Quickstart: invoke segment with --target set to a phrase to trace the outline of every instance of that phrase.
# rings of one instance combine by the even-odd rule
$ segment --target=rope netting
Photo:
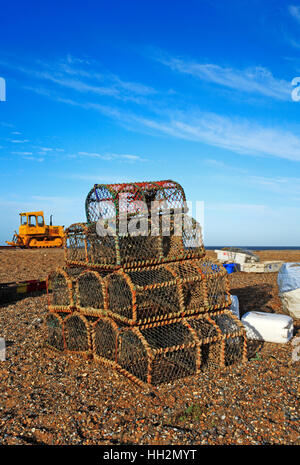
[[[53,311],[60,311],[71,312],[76,304],[76,296],[74,291],[76,279],[79,275],[81,271],[80,269],[72,267],[65,267],[63,268],[59,268],[54,271],[50,273],[47,279],[47,286],[48,302],[49,308]]]
[[[163,210],[170,209],[171,211],[182,208],[186,208],[186,200],[183,188],[177,183],[171,180],[164,181],[118,184],[95,184],[87,196],[85,205],[87,221],[89,223],[97,222],[100,218],[104,219],[118,217],[124,213],[132,217],[141,214],[145,214],[145,208],[150,212],[152,202],[156,202]]]
[[[230,303],[229,285],[226,270],[221,266],[210,260],[188,260],[179,262],[129,270],[119,270],[107,276],[106,280],[107,294],[107,313],[117,320],[130,325],[134,325],[198,313],[218,310],[228,307]],[[210,295],[212,288],[214,294]]]
[[[226,270],[219,262],[206,258],[200,225],[192,218],[187,216],[186,199],[182,187],[173,181],[105,185],[95,185],[88,195],[86,201],[87,223],[75,223],[66,230],[65,245],[65,256],[66,266],[50,273],[47,286],[49,309],[46,319],[47,345],[57,350],[78,353],[90,357],[119,371],[135,382],[156,385],[199,373],[203,370],[212,369],[246,361],[247,348],[244,328],[237,317],[227,310],[231,303],[228,276]],[[154,201],[158,209],[150,218]],[[120,222],[126,212],[125,224]]]
[[[45,322],[46,330],[46,344],[53,349],[75,353],[79,353],[84,355],[91,356],[92,354],[91,327],[93,320],[89,319],[89,318],[75,312],[71,314],[48,312]]]
[[[93,326],[92,332],[94,358],[103,363],[119,369],[130,378],[137,381],[153,385],[169,382],[176,379],[192,375],[208,369],[214,369],[245,361],[247,357],[245,333],[240,321],[230,312],[224,310],[216,313],[214,318],[207,314],[181,319],[175,319],[158,323],[132,327],[120,326],[114,321],[108,317],[98,320]]]
[[[171,217],[167,230],[169,235],[162,235],[162,225],[150,227],[152,220],[147,219],[148,228],[142,228],[142,234],[137,230],[122,235],[116,234],[114,229],[109,225],[105,228],[99,229],[97,224],[78,223],[70,226],[66,231],[65,246],[65,258],[68,265],[87,267],[91,269],[102,269],[113,270],[121,267],[130,268],[187,259],[204,257],[205,251],[202,240],[201,226],[192,218],[189,226],[180,230]],[[178,221],[179,226],[182,221]]]

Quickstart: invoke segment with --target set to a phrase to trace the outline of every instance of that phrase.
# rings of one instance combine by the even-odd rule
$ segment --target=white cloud
[[[259,213],[266,211],[269,208],[265,205],[259,204],[255,204],[233,203],[207,203],[207,205],[205,205],[205,209],[209,211],[230,212],[240,212],[238,211],[247,212],[251,212],[253,211]]]
[[[281,195],[289,195],[287,196],[296,195],[300,195],[300,178],[290,177],[275,177],[277,178],[272,177],[254,176],[250,176],[247,178],[247,182],[251,182],[253,184],[258,185],[266,189]]]
[[[291,100],[291,83],[283,79],[275,78],[266,67],[256,66],[242,70],[228,67],[223,67],[216,64],[204,63],[199,63],[176,58],[169,58],[167,59],[159,59],[159,61],[173,70],[181,73],[188,74],[198,79],[226,87],[243,92],[258,94],[280,100]]]
[[[125,81],[118,76],[109,72],[99,73],[96,68],[90,68],[91,62],[83,59],[79,59],[68,55],[66,60],[62,60],[51,64],[37,61],[37,67],[33,68],[7,62],[1,60],[1,65],[28,75],[32,78],[51,82],[59,86],[71,89],[81,93],[90,93],[98,95],[111,97],[123,101],[131,101],[139,104],[144,103],[144,97],[150,95],[157,93],[157,91],[151,87],[137,82]],[[75,68],[74,65],[80,65],[82,68]],[[84,70],[81,66],[85,66]],[[100,81],[102,85],[98,85]]]
[[[44,158],[38,158],[30,156],[24,156],[23,158],[27,160],[38,162],[43,162],[44,160]]]
[[[13,143],[26,143],[30,141],[26,139],[22,140],[18,140],[14,139],[10,141]]]
[[[211,159],[204,159],[203,162],[205,165],[210,167],[214,169],[219,169],[223,171],[226,171],[227,172],[226,176],[228,174],[228,170],[231,173],[246,173],[247,171],[245,170],[229,164],[219,160]]]
[[[79,153],[78,151],[78,155],[85,156],[92,158],[98,158],[104,160],[126,160],[130,162],[138,161],[139,162],[147,161],[148,160],[137,155],[127,154],[123,154],[111,153],[101,154],[97,153],[80,151]]]
[[[129,182],[133,182],[136,180],[133,178],[127,177],[121,176],[123,175],[118,176],[114,175],[108,176],[104,176],[100,174],[94,173],[91,174],[87,173],[86,174],[82,173],[68,173],[63,175],[64,178],[72,179],[76,180],[87,181],[93,183],[97,183],[114,184],[122,182],[122,183]]]
[[[53,148],[44,147],[40,147],[40,149],[42,152],[46,152],[53,151]]]
[[[231,183],[238,182],[238,184],[243,185],[259,187],[277,194],[281,196],[289,196],[289,198],[294,195],[300,195],[300,178],[294,177],[271,177],[251,174],[245,170],[238,168],[235,166],[217,160],[209,159],[202,160],[205,165],[212,167],[215,171],[220,170],[218,176],[227,179],[230,172]]]
[[[133,112],[125,111],[116,107],[89,102],[82,103],[72,99],[68,99],[53,95],[43,94],[54,100],[68,105],[77,106],[88,110],[92,109],[116,121],[128,129],[149,134],[163,134],[176,138],[199,142],[212,146],[220,147],[241,154],[260,156],[271,156],[294,161],[300,161],[300,137],[297,133],[298,129],[284,129],[279,126],[269,126],[244,118],[224,116],[213,113],[206,113],[199,111],[183,111],[169,110],[148,118],[140,116]],[[85,152],[86,156],[92,156],[96,158],[109,159],[113,154],[102,154]]]
[[[32,155],[32,152],[20,151],[13,151],[10,153],[17,155]]]
[[[288,8],[289,13],[298,21],[300,22],[300,6],[290,5]]]
[[[201,114],[194,116],[188,113],[174,115],[174,117],[170,116],[169,121],[165,121],[159,122],[155,120],[140,118],[135,119],[142,125],[157,132],[164,133],[174,137],[200,142],[230,150],[238,153],[252,155],[267,155],[295,161],[300,161],[300,137],[291,131],[285,130],[279,127],[267,127],[245,119],[226,117],[211,113]]]

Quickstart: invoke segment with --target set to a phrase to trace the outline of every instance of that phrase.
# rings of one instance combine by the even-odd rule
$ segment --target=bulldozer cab
[[[42,211],[38,212],[34,212],[20,213],[20,235],[23,231],[23,233],[28,233],[33,232],[37,233],[41,232],[41,227],[43,230],[45,225],[44,220],[44,216]]]
[[[21,226],[38,227],[43,227],[44,225],[44,217],[42,212],[33,212],[31,213],[20,213],[20,224]]]

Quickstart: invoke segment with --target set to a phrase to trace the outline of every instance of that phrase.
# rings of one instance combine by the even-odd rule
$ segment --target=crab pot
[[[104,314],[106,309],[106,301],[105,303],[106,295],[105,284],[103,279],[100,273],[96,271],[87,271],[82,272],[78,277],[76,283],[76,293],[77,307],[80,313],[87,315],[94,316],[99,316]]]
[[[59,351],[63,351],[65,348],[63,328],[63,321],[67,314],[59,314],[51,312],[48,312],[45,319],[45,338],[46,346],[52,349]]]
[[[109,315],[117,320],[130,325],[141,324],[150,321],[173,317],[180,314],[182,310],[182,303],[180,297],[179,289],[174,275],[163,265],[157,266],[131,270],[126,272],[122,270],[110,274],[107,278],[107,306]]]
[[[50,273],[47,279],[47,287],[48,301],[49,309],[53,311],[64,312],[71,312],[75,305],[76,301],[76,297],[74,291],[74,283],[78,274],[82,270],[74,268],[59,268]]]
[[[212,261],[188,260],[184,261],[129,270],[119,270],[111,274],[106,278],[107,292],[107,307],[108,315],[126,324],[135,325],[188,315],[224,309],[230,305],[228,278],[225,269]]]
[[[163,227],[163,220],[167,217],[157,216],[155,220],[140,217],[128,219],[126,231],[121,234],[117,233],[116,222],[104,223],[100,227],[97,223],[87,224],[76,224],[71,226],[66,230],[65,251],[66,264],[101,270],[115,270],[121,267],[130,268],[170,262],[170,261],[204,257],[205,253],[201,233],[201,229],[197,222],[191,218],[189,220],[193,227],[187,227],[181,231],[176,229],[174,217],[170,216],[168,221]],[[130,223],[135,222],[135,228],[131,229]]]
[[[92,326],[92,339],[93,353],[94,359],[102,362],[106,364],[114,364],[116,360],[116,356],[117,340],[120,326],[114,321],[108,317],[104,317],[98,319]]]
[[[169,382],[176,379],[196,374],[197,370],[198,347],[191,330],[182,322],[178,321],[173,323],[150,327],[145,326],[123,329],[119,334],[117,352],[117,363],[128,377],[148,384],[155,385]]]
[[[176,182],[169,180],[164,181],[136,183],[118,184],[95,184],[87,196],[85,205],[87,222],[90,223],[96,222],[100,219],[116,218],[121,214],[125,212],[132,217],[140,215],[146,209],[148,214],[150,214],[152,202],[158,202],[163,210],[173,210],[181,208],[186,208],[186,200],[183,188]]]
[[[204,259],[195,261],[195,263],[206,282],[206,288],[207,300],[206,305],[208,310],[212,311],[221,309],[230,306],[231,301],[230,296],[230,292],[228,276],[226,269],[218,261],[212,260]]]
[[[65,259],[67,264],[81,265],[87,262],[87,250],[88,246],[86,238],[87,234],[87,226],[83,223],[75,223],[65,230],[64,248],[65,254]]]
[[[123,373],[135,381],[155,385],[169,382],[173,380],[197,374],[203,371],[216,369],[237,363],[244,363],[247,359],[247,352],[245,332],[238,319],[229,312],[225,310],[215,313],[212,319],[209,313],[182,319],[177,319],[136,327],[120,329],[116,349],[117,353],[116,360]]]
[[[247,358],[247,342],[246,335],[244,327],[238,318],[229,311],[225,311],[222,313],[210,316],[211,320],[217,325],[221,333],[223,338],[222,347],[222,362],[226,367],[240,361],[246,362]]]
[[[89,318],[82,315],[76,312],[67,316],[63,321],[64,338],[65,346],[65,350],[69,352],[79,353],[89,355],[92,353],[91,335],[91,321]]]

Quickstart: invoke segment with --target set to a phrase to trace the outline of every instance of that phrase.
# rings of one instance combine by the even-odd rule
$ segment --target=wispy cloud
[[[300,6],[292,5],[291,4],[288,8],[289,13],[299,22],[300,22]]]
[[[32,155],[32,152],[20,151],[12,151],[11,153],[15,155]]]
[[[127,176],[125,177],[121,175],[116,176],[115,174],[110,176],[104,176],[100,174],[95,173],[89,174],[91,173],[69,173],[61,175],[64,178],[71,179],[90,182],[93,183],[106,183],[110,184],[117,183],[133,182],[136,180],[135,179]]]
[[[210,203],[208,202],[206,206],[207,211],[238,212],[255,212],[257,213],[266,211],[268,207],[266,205],[262,204],[257,204],[235,203]]]
[[[155,135],[165,135],[176,138],[199,142],[209,145],[223,148],[240,154],[260,156],[271,156],[300,162],[300,143],[299,128],[295,130],[290,130],[277,126],[268,126],[246,118],[232,117],[198,111],[185,111],[168,110],[149,118],[140,116],[132,111],[127,111],[108,105],[97,104],[90,102],[81,102],[68,98],[45,94],[50,98],[62,103],[83,108],[87,110],[94,110],[116,121],[130,130]],[[97,159],[111,154],[92,154]]]
[[[249,93],[258,94],[280,100],[291,100],[290,90],[291,88],[290,82],[283,79],[277,79],[267,68],[260,66],[255,66],[243,70],[230,67],[226,67],[210,63],[200,63],[184,59],[171,57],[165,58],[159,57],[158,61],[167,66],[174,71],[190,75],[198,79],[239,91]]]
[[[300,161],[300,143],[299,128],[286,129],[282,127],[260,123],[254,120],[238,117],[224,116],[213,113],[206,113],[198,109],[177,111],[178,102],[174,100],[167,109],[162,105],[156,106],[155,111],[149,107],[143,112],[131,106],[113,105],[110,100],[107,104],[102,101],[90,101],[86,98],[82,101],[77,94],[67,95],[57,93],[37,86],[30,89],[56,101],[69,105],[80,107],[86,110],[94,110],[112,119],[127,129],[154,135],[165,135],[176,138],[194,141],[248,155],[277,157],[294,161]],[[197,77],[235,89],[239,89],[246,92],[253,92],[283,100],[289,98],[291,84],[276,78],[264,68],[257,68],[242,71],[232,68],[225,68],[217,65],[197,63],[172,58],[164,60],[164,64],[181,72],[191,74]],[[143,157],[133,154],[97,153],[83,151],[77,155],[106,160],[115,160],[132,162],[145,161]],[[119,85],[113,88],[121,92],[121,88],[128,87],[133,92],[146,93],[145,89],[138,86],[134,89],[135,83],[125,83],[119,79]],[[76,72],[72,58],[70,63],[64,59],[64,65],[72,68],[72,72]],[[46,152],[50,147],[43,147],[40,152]],[[17,144],[27,140],[20,141],[14,140]],[[87,75],[92,70],[87,69]],[[41,72],[45,78],[45,71]],[[51,74],[48,69],[47,76]]]
[[[13,140],[9,140],[13,143],[19,143],[17,144],[21,143],[20,144],[29,142],[29,140],[25,139],[21,140],[15,139],[11,139]]]
[[[300,195],[300,178],[292,177],[275,177],[253,176],[249,176],[247,181],[257,186],[260,186],[277,194],[290,196],[293,195]]]
[[[45,147],[40,147],[40,150],[43,152],[48,152],[53,151],[53,148]]]
[[[130,162],[142,162],[147,161],[147,159],[139,156],[138,155],[126,154],[107,153],[103,154],[91,152],[87,152],[82,151],[78,152],[78,155],[93,158],[98,158],[104,160],[124,160]]]
[[[218,169],[224,171],[232,173],[247,173],[247,171],[245,170],[219,160],[211,159],[204,159],[203,162],[205,165],[214,169]]]
[[[46,63],[38,60],[35,67],[9,62],[1,60],[1,65],[27,75],[34,79],[51,82],[58,86],[70,89],[83,94],[95,94],[93,95],[112,97],[118,100],[127,101],[131,101],[139,104],[144,102],[144,97],[158,93],[155,89],[149,86],[136,82],[127,81],[112,73],[108,72],[98,72],[99,65],[94,60],[92,68],[90,61],[73,57],[69,54],[66,59],[53,63]]]
[[[275,177],[256,175],[252,174],[248,171],[222,161],[211,159],[206,159],[202,162],[208,166],[219,172],[224,179],[228,177],[228,173],[230,173],[231,182],[238,182],[238,184],[262,188],[264,190],[270,191],[281,196],[288,196],[288,197],[300,195],[300,177],[282,176]]]
[[[23,158],[27,160],[38,162],[43,162],[44,160],[44,158],[40,157],[24,156]]]
[[[189,113],[183,113],[172,117],[171,115],[168,121],[158,121],[151,119],[146,119],[136,118],[139,123],[157,132],[163,133],[178,138],[195,141],[227,149],[241,154],[254,155],[267,155],[295,161],[300,161],[300,138],[296,133],[274,126],[268,127],[246,119],[226,117],[211,113],[205,113],[193,116]]]

